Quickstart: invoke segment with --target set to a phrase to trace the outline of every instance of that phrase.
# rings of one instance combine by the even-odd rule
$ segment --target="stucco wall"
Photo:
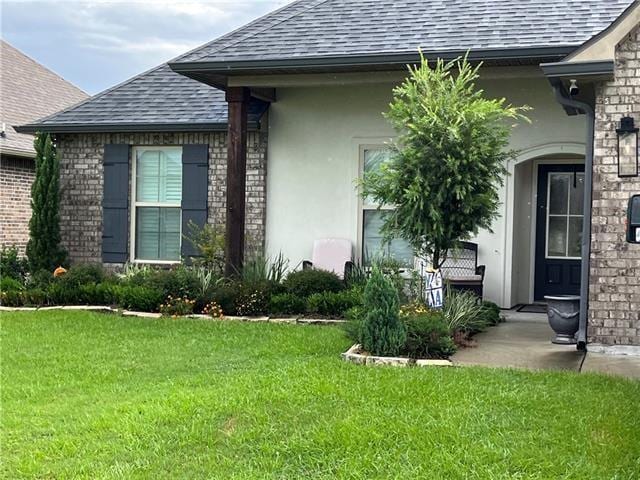
[[[94,263],[101,262],[103,169],[102,164],[105,144],[162,145],[209,144],[209,188],[208,193],[209,223],[223,225],[226,213],[226,179],[227,145],[225,132],[211,133],[159,133],[137,134],[71,134],[59,135],[57,139],[60,162],[60,185],[61,191],[60,214],[62,244],[67,249],[71,262]],[[248,137],[246,215],[245,229],[247,237],[247,252],[262,251],[264,243],[264,227],[266,212],[266,134],[251,131]]]
[[[532,212],[532,203],[534,199],[534,161],[525,161],[515,167],[512,179],[514,190],[519,193],[514,198],[513,233],[513,259],[511,277],[512,304],[521,303],[529,303],[531,287],[531,253],[533,252],[531,235],[534,228]]]
[[[640,194],[640,177],[630,178],[619,178],[617,174],[617,127],[622,116],[631,116],[635,119],[636,125],[640,124],[640,27],[638,27],[616,48],[615,79],[599,86],[597,90],[594,165],[592,242],[590,268],[589,327],[588,332],[590,341],[609,345],[618,344],[640,345],[640,245],[626,243],[624,222],[628,200],[632,194]]]
[[[31,215],[31,188],[35,175],[34,159],[17,157],[1,156],[0,161],[0,246],[17,246],[20,253],[24,254],[29,237],[29,230],[28,226]]]
[[[278,101],[271,105],[268,154],[269,162],[269,176],[267,180],[267,205],[266,250],[271,256],[281,251],[290,259],[292,266],[310,257],[314,238],[344,237],[358,244],[359,216],[359,201],[355,188],[359,167],[359,144],[380,143],[394,134],[382,115],[391,100],[392,83],[364,84],[328,85],[309,87],[285,87],[276,89]],[[530,149],[544,145],[584,142],[584,118],[568,117],[554,99],[551,88],[538,69],[532,68],[519,75],[514,75],[515,70],[505,68],[504,73],[482,81],[480,85],[491,96],[505,96],[509,102],[519,105],[527,104],[535,109],[529,114],[533,123],[520,126],[513,131],[512,146],[517,149]],[[478,236],[480,261],[488,266],[485,288],[486,296],[504,306],[511,306],[511,234],[504,217],[495,223],[493,233],[483,232]],[[507,202],[513,202],[513,179],[509,178],[502,191],[504,215],[508,209]]]

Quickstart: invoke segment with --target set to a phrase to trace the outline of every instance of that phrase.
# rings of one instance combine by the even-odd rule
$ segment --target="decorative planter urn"
[[[549,324],[556,334],[555,339],[551,342],[556,344],[571,345],[576,344],[575,335],[579,328],[580,297],[572,295],[561,295],[557,296],[546,296],[544,297],[547,302],[547,312]]]

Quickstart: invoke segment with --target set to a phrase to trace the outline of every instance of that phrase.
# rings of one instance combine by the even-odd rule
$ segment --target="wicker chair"
[[[477,265],[478,257],[478,245],[471,242],[460,242],[460,248],[450,252],[450,255],[442,266],[441,269],[445,283],[449,288],[462,291],[470,291],[474,293],[482,300],[483,294],[483,285],[486,267],[483,265]]]

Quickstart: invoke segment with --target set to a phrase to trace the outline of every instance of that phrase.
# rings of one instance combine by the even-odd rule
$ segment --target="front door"
[[[576,164],[539,165],[538,173],[536,236],[535,286],[534,293],[535,300],[543,300],[545,295],[578,295],[580,290],[581,250],[583,215],[584,179],[584,165]]]

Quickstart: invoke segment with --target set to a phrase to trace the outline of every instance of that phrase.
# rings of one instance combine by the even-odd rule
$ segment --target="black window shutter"
[[[202,228],[207,223],[208,209],[208,145],[204,144],[183,145],[182,162],[183,167],[182,190],[182,228],[183,236],[190,233],[189,224],[192,223]],[[190,241],[183,237],[181,250],[182,256],[186,258],[195,256],[199,254]]]
[[[127,261],[129,232],[128,218],[129,198],[129,145],[123,144],[105,144],[104,149],[103,167],[104,165],[103,198],[102,206],[103,211],[102,260],[106,263],[123,263]]]

